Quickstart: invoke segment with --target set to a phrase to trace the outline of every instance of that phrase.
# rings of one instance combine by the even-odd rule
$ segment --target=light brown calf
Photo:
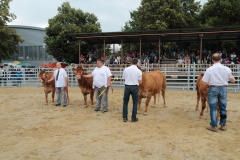
[[[166,104],[165,100],[166,82],[166,77],[161,71],[157,70],[146,73],[148,72],[143,72],[142,77],[142,84],[139,85],[139,93],[138,108],[138,112],[140,112],[142,98],[147,98],[145,104],[146,105],[145,108],[144,114],[146,115],[148,111],[148,106],[152,96],[154,96],[154,104],[156,104],[156,94],[160,94],[160,90],[162,92],[162,96],[164,101],[164,107]]]

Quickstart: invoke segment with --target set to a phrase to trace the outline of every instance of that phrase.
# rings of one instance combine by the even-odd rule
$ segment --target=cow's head
[[[204,70],[201,74],[202,78],[204,76],[205,72]]]
[[[38,81],[42,83],[44,83],[52,77],[53,76],[49,74],[51,73],[49,73],[44,70],[40,70],[38,73]]]
[[[142,73],[146,72],[146,67],[144,66],[142,67],[137,65],[137,67],[140,71],[141,70]]]
[[[46,74],[45,70],[40,70],[38,73],[38,81],[42,83],[45,81],[45,72]]]
[[[73,73],[75,74],[77,79],[81,79],[81,76],[84,74],[86,74],[86,69],[83,69],[83,67],[79,65],[79,66],[76,67],[78,68],[72,68]]]

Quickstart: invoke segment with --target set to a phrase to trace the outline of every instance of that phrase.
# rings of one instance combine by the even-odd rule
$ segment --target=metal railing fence
[[[160,70],[166,75],[167,81],[167,89],[195,90],[196,86],[196,82],[197,76],[207,69],[210,65],[206,64],[199,65],[195,64],[185,65],[171,64],[148,64],[150,65],[140,66],[148,72],[155,70]],[[0,73],[0,87],[21,86],[28,86],[39,87],[43,85],[38,82],[38,72],[43,69],[50,73],[53,69],[46,68],[42,68],[38,67],[39,68],[22,68],[18,69],[14,68],[4,68]],[[110,69],[112,73],[115,80],[112,84],[113,87],[119,88],[123,88],[125,82],[122,80],[122,76],[123,70],[129,65],[121,64],[110,64],[112,65],[107,65]],[[228,67],[231,68],[233,74],[236,79],[236,83],[229,83],[228,90],[231,92],[240,92],[240,64],[229,64]],[[77,87],[78,85],[75,79],[75,76],[71,68],[67,68],[66,70],[69,77],[69,87]],[[97,66],[94,64],[85,64],[81,66],[87,70],[88,74]]]

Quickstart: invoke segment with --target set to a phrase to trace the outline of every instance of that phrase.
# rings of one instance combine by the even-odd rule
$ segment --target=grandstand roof
[[[124,43],[139,43],[140,39],[140,37],[142,42],[159,42],[159,37],[161,41],[170,42],[186,42],[199,41],[201,36],[203,40],[215,41],[218,40],[218,41],[227,40],[239,41],[240,39],[240,25],[239,27],[235,27],[215,28],[205,28],[183,29],[173,29],[153,31],[148,31],[126,32],[114,32],[92,33],[74,33],[70,34],[70,37],[86,41],[87,42],[95,44],[100,44],[104,43],[104,39],[106,44],[121,44],[121,40]]]

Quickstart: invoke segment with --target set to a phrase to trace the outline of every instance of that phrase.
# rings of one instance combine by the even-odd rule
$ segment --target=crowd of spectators
[[[130,63],[131,59],[134,58],[138,58],[140,64],[150,64],[161,63],[163,60],[170,59],[176,60],[176,63],[180,65],[185,64],[183,65],[194,64],[212,64],[212,62],[211,58],[213,53],[220,53],[222,56],[222,63],[225,64],[239,64],[238,57],[240,56],[236,54],[236,52],[231,50],[227,52],[224,48],[220,51],[215,51],[213,52],[204,48],[202,51],[202,56],[200,59],[200,52],[201,51],[197,50],[192,51],[184,49],[180,50],[172,49],[166,51],[164,50],[161,51],[160,58],[157,51],[152,50],[141,54],[141,59],[140,56],[139,51],[136,50],[129,53],[116,54],[112,54],[108,56],[104,57],[102,57],[106,62],[108,64],[126,64]],[[93,52],[89,51],[86,55],[81,55],[80,60],[81,63],[90,64],[95,63],[97,58],[99,58],[99,54],[97,52]]]

